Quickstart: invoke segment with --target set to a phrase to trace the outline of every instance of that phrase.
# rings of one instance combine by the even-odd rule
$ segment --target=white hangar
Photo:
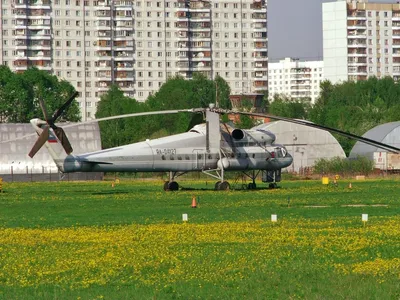
[[[254,128],[264,129],[270,131],[277,136],[275,143],[284,145],[293,158],[293,164],[287,168],[287,171],[299,173],[306,168],[313,167],[315,163],[318,159],[330,159],[336,157],[346,158],[346,156],[341,146],[330,132],[302,125],[295,124],[283,121],[275,121],[257,126]]]

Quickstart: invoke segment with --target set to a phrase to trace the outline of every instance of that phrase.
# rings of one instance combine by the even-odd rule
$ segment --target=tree
[[[270,114],[284,117],[300,119],[307,119],[309,113],[311,109],[311,104],[310,99],[294,99],[283,95],[279,95],[275,94],[273,101],[269,105],[269,112]]]
[[[228,84],[223,78],[218,75],[217,75],[214,81],[216,86],[217,92],[216,94],[219,105],[219,107],[226,109],[232,109],[232,107],[231,102],[229,97],[231,92],[231,90]]]
[[[400,86],[390,77],[379,79],[372,77],[367,80],[355,82],[349,81],[334,85],[327,81],[321,82],[321,93],[315,104],[309,114],[311,122],[335,128],[358,135],[362,135],[367,131],[378,125],[385,123],[399,120],[400,116],[398,112],[400,108],[400,101],[398,97],[400,93]],[[344,137],[340,136],[336,136],[346,153],[349,153],[355,142]]]
[[[65,102],[75,91],[74,87],[66,81],[59,81],[56,76],[51,75],[44,71],[41,71],[36,68],[30,68],[23,73],[12,73],[8,67],[1,66],[0,71],[0,122],[27,123],[31,118],[38,117],[44,118],[39,103],[39,99],[43,99],[48,112],[49,116]],[[80,114],[78,104],[75,99],[71,104],[68,110],[64,112],[59,121],[80,121]]]
[[[103,148],[108,148],[122,145],[138,141],[138,136],[134,133],[141,132],[141,125],[145,123],[136,118],[121,119],[111,120],[99,123],[101,134]],[[133,99],[126,97],[117,85],[112,85],[106,94],[102,96],[97,109],[96,118],[100,118],[117,115],[139,112],[144,110],[143,108],[144,104],[140,103]]]

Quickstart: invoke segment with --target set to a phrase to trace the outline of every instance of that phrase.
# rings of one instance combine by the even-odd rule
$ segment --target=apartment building
[[[350,80],[364,80],[372,76],[379,78],[386,76],[391,76],[397,81],[400,77],[400,4],[396,3],[368,3],[368,1],[343,0],[338,2],[323,3],[323,40],[324,74],[326,79],[334,83]]]
[[[277,62],[269,62],[268,69],[269,79],[268,84],[269,82],[268,91],[269,99],[272,100],[276,94],[283,95],[296,99],[310,99],[313,104],[319,95],[320,89],[320,83],[324,80],[323,61],[299,61],[298,59],[286,58]]]
[[[44,70],[72,83],[79,93],[78,100],[84,120],[94,117],[96,106],[102,94],[106,93],[111,84],[118,84],[125,94],[140,101],[145,101],[150,94],[156,92],[163,83],[171,76],[180,75],[188,79],[192,78],[194,72],[200,72],[211,78],[219,75],[228,82],[234,94],[257,92],[268,90],[268,73],[267,5],[266,0],[231,0],[221,1],[199,0],[158,1],[154,0],[53,0],[1,0],[0,12],[2,27],[0,34],[1,44],[1,63],[9,66],[13,71],[22,72],[31,66]]]

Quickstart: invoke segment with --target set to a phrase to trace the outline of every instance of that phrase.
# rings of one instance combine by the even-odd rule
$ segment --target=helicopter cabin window
[[[252,157],[253,158],[255,158],[255,154],[253,152]]]
[[[198,159],[202,159],[202,155],[200,154],[198,154]]]
[[[185,158],[186,160],[190,160],[190,156],[188,155],[186,155]]]
[[[210,154],[208,154],[208,159],[212,159],[212,155]]]
[[[178,160],[182,160],[182,157],[180,156],[178,156]]]
[[[161,156],[162,160],[165,160],[165,158],[166,160],[165,155],[163,155]]]
[[[283,153],[282,148],[277,147],[276,149],[275,147],[275,156],[276,158],[280,158],[284,156]]]
[[[171,155],[170,158],[170,160],[174,160],[175,159],[173,155]]]

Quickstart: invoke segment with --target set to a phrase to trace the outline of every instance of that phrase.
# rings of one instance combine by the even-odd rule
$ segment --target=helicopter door
[[[206,158],[207,156],[204,149],[194,149],[193,152],[193,166],[194,170],[204,170],[206,166]]]

